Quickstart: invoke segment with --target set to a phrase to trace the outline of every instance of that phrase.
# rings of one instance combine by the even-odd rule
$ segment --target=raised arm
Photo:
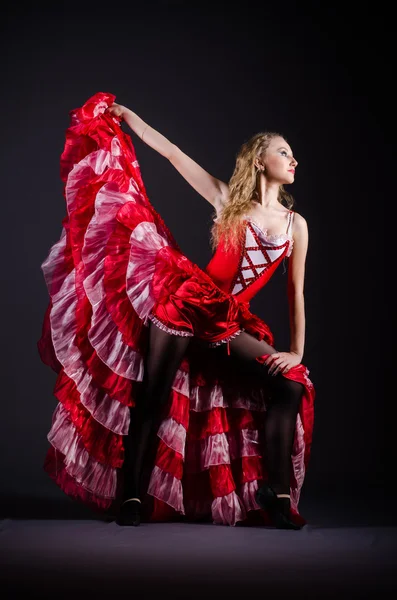
[[[217,200],[226,198],[228,194],[228,185],[212,176],[180,149],[159,132],[154,129],[135,113],[126,107],[114,103],[108,110],[112,114],[116,116],[122,116],[127,125],[148,145],[170,161],[171,163],[190,185],[203,197],[215,207]]]

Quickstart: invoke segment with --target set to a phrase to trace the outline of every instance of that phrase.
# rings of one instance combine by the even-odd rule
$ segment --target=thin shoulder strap
[[[287,227],[286,234],[289,234],[291,226],[291,225],[293,221],[294,212],[291,210],[289,213],[288,218],[288,222]]]

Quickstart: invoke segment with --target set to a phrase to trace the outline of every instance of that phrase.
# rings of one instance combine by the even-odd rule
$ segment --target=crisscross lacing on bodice
[[[233,282],[231,294],[235,295],[239,294],[255,281],[271,266],[283,255],[290,256],[293,244],[293,240],[290,233],[293,211],[289,211],[287,229],[286,234],[274,235],[268,235],[266,230],[262,230],[250,217],[246,218],[247,225],[245,236],[245,242],[239,267]]]

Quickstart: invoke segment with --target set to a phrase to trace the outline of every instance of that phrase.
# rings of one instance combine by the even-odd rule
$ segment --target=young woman
[[[314,388],[302,363],[305,336],[304,279],[308,234],[306,219],[292,210],[293,200],[282,187],[294,181],[297,162],[287,141],[277,133],[258,133],[241,146],[229,185],[216,179],[132,111],[114,102],[113,95],[98,93],[73,113],[61,162],[68,212],[60,241],[54,245],[43,267],[51,298],[39,346],[42,359],[59,373],[54,393],[59,401],[49,436],[51,447],[44,467],[65,492],[96,508],[107,509],[117,504],[119,525],[139,525],[143,500],[152,499],[149,519],[170,519],[182,514],[194,519],[211,517],[217,524],[256,520],[284,528],[300,529],[305,522],[297,508],[310,451],[313,425]],[[153,209],[147,197],[130,137],[119,126],[122,119],[144,142],[164,156],[216,210],[212,234],[213,257],[204,271],[184,256],[158,213]],[[291,339],[289,352],[277,352],[269,326],[249,311],[249,301],[265,285],[284,258],[289,258],[288,281]]]

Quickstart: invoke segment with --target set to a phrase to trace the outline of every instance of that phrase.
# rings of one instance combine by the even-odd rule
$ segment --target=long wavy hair
[[[265,151],[274,137],[285,137],[275,132],[260,132],[252,137],[242,145],[236,156],[236,162],[233,174],[229,181],[229,197],[222,210],[218,219],[213,225],[210,232],[211,237],[210,244],[214,252],[222,236],[225,250],[236,246],[241,240],[244,233],[244,225],[242,217],[249,212],[253,200],[259,200],[259,177],[260,173],[255,164],[255,159]],[[278,197],[279,203],[291,209],[294,204],[294,198],[280,185]]]

